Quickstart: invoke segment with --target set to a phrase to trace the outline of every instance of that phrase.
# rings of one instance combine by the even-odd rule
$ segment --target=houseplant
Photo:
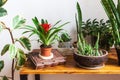
[[[78,66],[89,69],[97,69],[103,67],[104,63],[107,61],[107,57],[108,53],[104,50],[99,50],[99,44],[98,46],[99,39],[99,35],[98,33],[97,40],[94,47],[93,47],[85,41],[84,36],[83,38],[82,28],[81,30],[82,26],[82,15],[81,10],[78,2],[77,5],[77,15],[75,17],[76,21],[77,33],[77,41],[78,39],[77,44],[77,51],[76,49],[73,55],[75,60],[78,65]]]
[[[72,47],[71,42],[71,38],[67,32],[63,32],[59,35],[61,36],[58,36],[58,43],[59,41],[58,47],[61,48],[71,48]]]
[[[115,4],[113,0],[101,0],[101,2],[108,17],[110,21],[112,26],[113,36],[115,43],[115,47],[117,52],[118,60],[118,65],[120,65],[120,0],[117,0],[117,7]]]
[[[6,53],[8,52],[10,56],[10,57],[12,60],[11,76],[12,77],[7,77],[5,76],[4,75],[3,80],[8,80],[8,78],[12,79],[13,80],[14,80],[14,75],[15,69],[20,69],[22,67],[26,60],[26,56],[24,51],[16,45],[16,42],[19,42],[23,47],[24,48],[28,50],[30,50],[31,46],[29,39],[25,37],[15,38],[13,34],[13,31],[17,29],[21,29],[19,28],[27,26],[25,24],[26,20],[23,18],[17,15],[17,16],[14,17],[12,23],[12,28],[6,27],[6,26],[2,21],[1,25],[0,30],[8,30],[10,37],[10,38],[12,42],[9,44],[9,43],[4,46],[1,52],[1,56],[2,56]],[[0,63],[0,68],[3,68],[4,67],[4,63],[2,66]]]
[[[55,41],[58,33],[59,32],[61,31],[63,26],[67,24],[68,22],[65,23],[61,25],[57,26],[57,24],[61,22],[61,21],[56,22],[52,27],[51,23],[50,25],[47,20],[41,19],[41,21],[38,20],[37,17],[33,18],[32,20],[35,25],[35,27],[33,26],[27,26],[25,27],[26,31],[23,33],[27,33],[30,32],[30,36],[35,35],[37,35],[39,40],[41,44],[40,48],[41,50],[40,51],[40,55],[39,56],[44,59],[49,59],[53,57],[53,54],[51,53],[52,45]]]
[[[6,10],[3,8],[1,7],[8,1],[6,0],[0,0],[0,17],[2,17],[6,15],[7,15],[7,10]],[[0,72],[4,66],[4,61],[2,60],[0,60]],[[0,20],[0,33],[2,29],[2,22]]]
[[[100,19],[99,22],[96,18],[92,20],[90,19],[89,19],[85,22],[83,22],[82,29],[83,35],[86,36],[90,36],[91,38],[91,44],[94,45],[95,45],[95,43],[97,39],[97,34],[99,33],[100,34],[99,47],[108,51],[110,50],[110,48],[114,43],[112,32],[112,27],[109,20],[104,21],[104,19]]]

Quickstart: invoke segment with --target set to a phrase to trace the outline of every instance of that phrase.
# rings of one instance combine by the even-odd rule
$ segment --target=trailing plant
[[[56,40],[58,39],[56,37],[58,33],[59,32],[61,31],[63,26],[69,23],[67,22],[61,25],[57,26],[59,22],[60,23],[62,21],[57,21],[52,27],[51,24],[49,24],[47,20],[41,19],[41,21],[38,20],[37,17],[33,18],[32,20],[35,26],[27,26],[23,28],[27,30],[22,34],[26,33],[30,33],[29,37],[33,35],[37,35],[39,39],[39,40],[42,44],[42,46],[47,47],[51,46],[55,41]]]
[[[104,19],[99,20],[99,21],[96,19],[93,20],[89,19],[85,22],[83,22],[82,29],[83,35],[85,36],[89,36],[87,35],[91,36],[91,41],[92,45],[95,45],[95,43],[97,39],[97,34],[99,33],[100,34],[100,38],[99,42],[100,48],[106,49],[109,50],[109,49],[114,43],[112,32],[112,27],[109,20],[104,21]]]
[[[77,14],[75,16],[76,21],[77,33],[77,40],[78,38],[77,46],[77,50],[79,54],[87,56],[100,56],[104,54],[99,50],[99,43],[98,45],[99,39],[99,33],[98,35],[96,43],[94,47],[93,47],[85,41],[82,31],[82,14],[80,6],[78,2],[77,3]]]
[[[3,77],[3,80],[8,80],[8,78],[12,78],[10,79],[14,80],[14,75],[15,69],[18,69],[22,67],[26,60],[26,56],[24,51],[20,48],[16,46],[16,42],[19,42],[23,48],[28,49],[26,50],[30,50],[31,49],[31,45],[29,39],[25,37],[15,38],[12,32],[13,31],[17,29],[21,29],[19,28],[27,26],[25,24],[26,20],[23,18],[17,15],[17,16],[14,17],[12,23],[12,28],[6,27],[6,26],[2,21],[2,24],[0,28],[0,30],[8,30],[8,33],[9,31],[11,41],[12,41],[10,45],[9,43],[4,46],[1,52],[1,56],[6,55],[4,54],[8,52],[10,56],[10,57],[12,60],[12,66],[11,70],[12,68],[11,75],[13,77],[5,77],[7,76]],[[4,65],[3,61],[0,61],[0,71],[4,66]]]
[[[120,0],[117,0],[117,4],[116,6],[113,0],[101,0],[101,2],[108,17],[112,26],[113,35],[115,43],[115,45],[119,45],[120,47]]]

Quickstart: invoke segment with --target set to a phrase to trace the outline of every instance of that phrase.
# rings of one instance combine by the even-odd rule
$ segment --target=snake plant
[[[117,0],[117,5],[114,4],[116,3],[112,0],[101,0],[102,6],[103,6],[106,13],[111,23],[113,32],[114,42],[115,40],[115,45],[119,45],[120,47],[120,0]]]
[[[78,54],[88,56],[99,56],[103,55],[102,51],[99,51],[99,44],[98,46],[99,39],[99,35],[98,33],[97,40],[94,47],[93,47],[89,44],[88,44],[83,36],[82,29],[82,14],[80,6],[78,2],[77,3],[77,7],[76,5],[77,9],[77,14],[75,16],[76,21],[77,33],[77,41],[78,39],[77,46],[77,50]]]

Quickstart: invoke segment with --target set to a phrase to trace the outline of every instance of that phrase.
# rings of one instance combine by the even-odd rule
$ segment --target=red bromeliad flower
[[[41,25],[46,33],[47,32],[48,32],[51,26],[50,24],[44,23],[46,24],[41,24]]]

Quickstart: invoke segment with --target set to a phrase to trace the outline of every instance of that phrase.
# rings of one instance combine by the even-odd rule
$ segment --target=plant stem
[[[13,58],[12,63],[12,68],[11,66],[12,73],[11,71],[12,76],[12,80],[14,80],[14,70],[15,72],[14,67],[14,63],[15,63]],[[7,30],[9,31],[12,42],[12,44],[15,44],[12,32],[13,31],[9,30],[11,29],[6,27]]]

